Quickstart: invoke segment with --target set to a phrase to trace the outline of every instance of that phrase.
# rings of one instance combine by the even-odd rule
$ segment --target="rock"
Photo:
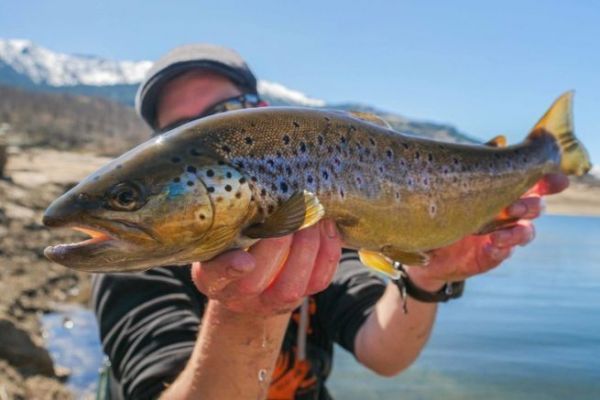
[[[46,349],[35,344],[29,335],[27,331],[18,327],[11,321],[7,319],[0,319],[0,359],[5,360],[18,370],[22,375],[27,376],[38,374],[54,378],[55,374],[52,359]]]

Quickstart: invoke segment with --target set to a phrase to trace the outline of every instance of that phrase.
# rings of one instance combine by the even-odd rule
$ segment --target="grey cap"
[[[138,88],[135,101],[135,107],[137,112],[151,127],[155,129],[156,117],[156,105],[161,88],[170,80],[181,74],[193,69],[206,69],[223,75],[229,78],[242,90],[247,93],[257,94],[257,80],[242,57],[236,52],[230,49],[214,45],[200,43],[180,46],[175,48],[155,62]]]

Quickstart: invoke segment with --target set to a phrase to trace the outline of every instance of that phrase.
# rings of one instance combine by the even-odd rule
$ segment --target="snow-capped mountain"
[[[96,57],[71,55],[55,52],[37,45],[30,41],[21,39],[5,40],[0,40],[0,60],[19,74],[25,75],[36,84],[43,84],[55,86],[94,85],[102,86],[106,85],[129,84],[139,83],[153,63],[149,61],[114,61]]]
[[[17,39],[6,40],[0,39],[0,85],[15,86],[35,91],[52,92],[64,92],[81,95],[101,97],[127,105],[132,107],[138,84],[152,65],[152,61],[116,61],[94,56],[71,55],[50,50],[36,44],[29,40]],[[368,105],[352,103],[342,104],[330,104],[320,99],[312,98],[299,91],[291,89],[279,83],[261,79],[258,83],[258,90],[262,97],[273,105],[285,105],[334,108],[346,110],[354,110],[375,113],[387,120],[396,130],[448,141],[470,142],[474,141],[451,126],[411,120],[397,114],[383,111]]]
[[[91,56],[70,55],[53,51],[35,44],[31,41],[20,39],[4,40],[0,39],[0,62],[4,64],[18,74],[23,75],[37,85],[46,85],[56,87],[65,87],[82,85],[99,86],[124,85],[136,85],[140,83],[151,66],[152,61],[117,61]],[[325,101],[311,98],[298,91],[290,89],[278,83],[263,80],[258,83],[259,92],[277,103],[295,104],[316,107],[321,107],[325,105]]]

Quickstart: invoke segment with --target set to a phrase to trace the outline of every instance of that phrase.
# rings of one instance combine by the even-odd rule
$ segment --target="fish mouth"
[[[67,224],[49,223],[45,220],[47,226],[69,228],[86,234],[90,238],[77,242],[49,246],[44,249],[44,255],[52,261],[73,269],[90,272],[106,272],[123,269],[122,264],[143,249],[142,243],[156,242],[156,238],[147,230],[124,221],[109,221],[94,218],[85,224]]]

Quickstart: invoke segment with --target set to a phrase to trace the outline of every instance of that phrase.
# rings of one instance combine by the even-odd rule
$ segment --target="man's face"
[[[243,94],[232,81],[221,75],[206,71],[191,71],[175,78],[166,84],[163,89],[158,100],[157,109],[157,127],[159,130],[176,122],[196,116],[200,114],[212,105],[223,100]]]

